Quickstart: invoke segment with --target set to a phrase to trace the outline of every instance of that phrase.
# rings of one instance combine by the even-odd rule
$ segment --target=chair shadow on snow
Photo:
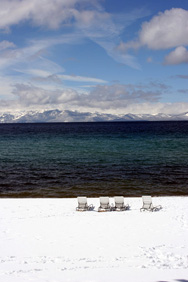
[[[174,279],[174,281],[181,282],[188,282],[188,280],[186,279]],[[156,281],[159,282],[171,282],[169,281]]]

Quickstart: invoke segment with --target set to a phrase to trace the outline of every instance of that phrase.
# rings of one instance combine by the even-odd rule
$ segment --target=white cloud
[[[106,101],[109,105],[109,102],[113,104],[111,107],[124,107],[128,102],[133,103],[147,101],[158,101],[158,100],[160,96],[161,95],[159,90],[158,89],[152,90],[150,86],[148,84],[147,86],[141,85],[131,85],[116,84],[112,85],[104,85],[96,86],[91,92],[90,98],[93,102],[94,99],[96,104],[97,101]]]
[[[16,45],[12,42],[11,42],[4,40],[5,41],[1,41],[0,44],[0,51],[10,48],[14,48],[15,46]]]
[[[47,70],[43,69],[31,68],[27,70],[22,70],[22,72],[29,74],[32,76],[41,78],[45,78],[50,76],[50,74],[51,76],[53,72],[51,72]]]
[[[40,107],[41,105],[48,106],[56,108],[63,107],[67,109],[88,109],[92,110],[105,111],[110,109],[114,111],[118,110],[123,111],[128,105],[146,102],[152,102],[150,103],[158,102],[161,95],[161,92],[166,90],[165,86],[159,84],[137,85],[124,85],[120,84],[108,85],[99,85],[93,88],[93,90],[86,92],[80,92],[70,88],[53,88],[53,89],[41,87],[37,87],[31,84],[26,84],[20,83],[15,85],[13,93],[16,99],[22,106],[29,107],[33,106]]]
[[[36,26],[42,26],[54,29],[59,27],[61,23],[67,24],[74,16],[74,7],[78,2],[78,0],[40,0],[42,1],[34,0],[30,1],[24,0],[21,1],[17,0],[1,0],[0,24],[0,29],[4,29],[18,23],[28,20],[32,21]]]
[[[188,11],[180,8],[174,8],[170,10],[167,10],[163,13],[161,13],[153,18],[150,22],[146,22],[142,25],[142,29],[139,35],[140,43],[147,46],[149,48],[154,50],[161,49],[166,49],[182,45],[188,45]]]
[[[108,13],[105,13],[100,4],[100,1],[96,0],[40,0],[42,1],[34,0],[30,1],[26,0],[1,0],[0,23],[0,29],[6,29],[14,25],[21,23],[25,21],[30,21],[33,25],[52,29],[56,29],[63,25],[67,26],[71,25],[75,23],[81,25],[87,26],[94,22],[97,23],[97,22],[108,18]]]
[[[31,85],[21,84],[21,83],[15,85],[15,89],[13,90],[13,94],[16,96],[20,103],[22,105],[27,107],[35,105],[42,105],[44,106],[48,104],[49,105],[54,105],[58,106],[59,104],[66,103],[73,100],[78,99],[78,94],[72,89],[63,89],[49,90]]]
[[[3,99],[10,100],[14,98],[14,95],[12,93],[13,88],[12,84],[14,84],[16,82],[14,78],[15,77],[1,76],[0,77],[0,105],[2,100]]]
[[[100,83],[104,84],[102,83],[107,83],[107,81],[97,78],[90,77],[86,77],[74,75],[58,75],[59,78],[63,80],[71,81],[80,82],[87,82]]]
[[[66,36],[60,37],[47,38],[42,40],[33,40],[27,41],[27,45],[21,48],[12,46],[11,42],[3,42],[2,47],[8,47],[0,52],[0,74],[5,77],[8,77],[12,79],[12,83],[11,84],[20,83],[20,79],[22,83],[28,83],[32,79],[36,78],[37,79],[44,78],[52,82],[57,83],[57,79],[60,83],[62,80],[55,75],[61,74],[65,71],[61,64],[62,63],[58,64],[47,58],[49,55],[49,49],[53,46],[60,44],[69,43],[73,43],[79,41],[81,35],[73,34],[66,34]],[[7,95],[3,91],[1,86],[0,92],[0,96]],[[9,45],[11,48],[8,49]]]
[[[173,51],[166,56],[164,62],[165,65],[175,65],[184,63],[188,63],[188,52],[186,48],[182,46],[177,47],[174,51]]]
[[[97,78],[74,75],[56,74],[56,73],[58,69],[58,64],[57,67],[54,63],[54,69],[52,63],[52,62],[47,61],[46,64],[46,68],[42,69],[31,68],[19,70],[20,69],[16,69],[17,72],[19,72],[30,75],[31,79],[37,81],[52,81],[58,83],[62,83],[62,81],[84,82],[87,82],[101,84],[107,83],[107,81]],[[62,72],[63,69],[59,70],[59,72]],[[32,62],[32,66],[34,65]]]
[[[117,16],[112,14],[106,13],[104,12],[99,14],[95,14],[90,21],[86,24],[80,21],[78,27],[83,33],[87,37],[104,49],[109,56],[119,63],[124,64],[136,69],[140,69],[140,66],[136,60],[135,56],[127,54],[123,54],[118,51],[116,47],[120,39],[121,33],[132,23],[136,20],[145,16],[148,14],[148,11],[140,9],[140,10],[135,9],[135,10],[128,14],[121,14]]]
[[[79,42],[80,38],[81,38],[80,34],[75,33],[73,34],[66,34],[65,36],[46,38],[42,40],[33,40],[27,41],[27,46],[19,48],[15,46],[15,48],[11,45],[12,49],[4,50],[0,53],[0,69],[4,69],[9,67],[13,67],[16,69],[20,69],[27,65],[32,67],[32,62],[36,62],[33,64],[38,67],[41,66],[41,68],[47,71],[51,68],[51,73],[64,70],[59,65],[46,58],[48,53],[48,49],[53,46],[61,44],[74,44],[75,42]]]
[[[185,112],[187,112],[188,107],[188,103],[184,102],[170,103],[160,103],[162,102],[154,103],[150,103],[144,102],[146,103],[140,103],[130,104],[124,109],[124,113],[143,114],[154,114],[154,115],[159,113],[168,114],[181,114]]]
[[[139,85],[129,84],[125,85],[121,84],[95,86],[93,89],[86,92],[82,92],[72,88],[58,87],[47,87],[37,86],[30,84],[25,84],[20,81],[20,83],[15,84],[13,89],[6,89],[8,84],[4,83],[4,90],[9,90],[13,94],[8,97],[3,97],[0,101],[0,108],[1,112],[11,111],[44,110],[52,109],[69,110],[94,113],[95,112],[113,114],[125,114],[129,113],[138,114],[155,114],[159,113],[172,114],[179,114],[187,111],[188,103],[184,102],[180,103],[163,103],[159,102],[161,95],[167,91],[169,91],[168,86],[159,83],[137,84]]]
[[[80,82],[88,82],[96,84],[102,84],[107,83],[107,81],[97,78],[80,76],[74,75],[68,75],[56,74],[52,74],[45,72],[41,70],[31,70],[31,73],[35,73],[39,75],[40,76],[35,76],[31,79],[34,81],[43,82],[51,82],[55,83],[62,84],[63,81]]]
[[[132,48],[136,49],[145,46],[153,50],[167,49],[183,45],[188,45],[188,11],[180,8],[172,8],[171,10],[167,10],[163,13],[159,13],[158,15],[153,17],[150,21],[143,23],[137,40],[125,43],[121,43],[118,48],[122,51],[126,51],[128,49]]]
[[[4,106],[5,104],[5,99],[12,100],[12,91],[13,85],[28,85],[32,82],[32,87],[24,88],[19,88],[20,94],[15,97],[27,106],[31,105],[33,98],[33,103],[40,104],[60,103],[62,99],[65,100],[65,93],[71,94],[70,93],[66,86],[63,85],[64,81],[77,82],[83,82],[97,84],[106,83],[106,81],[95,77],[87,77],[76,75],[71,75],[63,74],[65,70],[58,64],[46,58],[47,53],[46,50],[53,45],[64,43],[71,43],[80,38],[80,35],[73,34],[58,38],[48,38],[41,40],[35,40],[28,42],[27,46],[22,48],[14,47],[8,41],[2,43],[2,52],[0,52],[0,58],[1,84],[0,93],[1,101]],[[72,89],[72,91],[86,92],[77,88],[76,90]],[[27,97],[24,99],[20,98],[21,93]],[[60,91],[56,94],[57,86],[60,87]],[[9,47],[13,47],[12,49],[8,49]],[[31,94],[31,101],[29,98]],[[52,99],[51,95],[55,97]],[[3,98],[4,102],[2,102]]]
[[[136,9],[128,14],[115,15],[105,12],[99,0],[40,0],[42,1],[34,0],[30,1],[26,0],[1,0],[0,23],[0,29],[5,30],[9,29],[14,25],[22,23],[26,21],[30,23],[34,26],[41,27],[47,29],[57,29],[63,26],[71,26],[80,33],[80,37],[85,38],[83,37],[89,38],[104,49],[110,57],[111,57],[116,61],[130,66],[134,68],[138,68],[140,67],[136,61],[135,57],[131,55],[125,55],[119,54],[115,48],[119,41],[121,32],[129,25],[137,19],[142,17],[148,14],[148,11],[141,9]]]

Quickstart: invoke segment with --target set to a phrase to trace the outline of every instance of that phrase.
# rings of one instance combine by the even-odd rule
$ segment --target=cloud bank
[[[69,104],[68,106],[74,105],[79,107],[82,106],[93,108],[97,108],[101,110],[105,110],[111,108],[115,109],[125,107],[128,103],[153,102],[157,102],[161,95],[161,90],[166,91],[166,85],[156,84],[155,87],[155,91],[153,88],[153,84],[143,85],[130,85],[132,84],[124,85],[120,84],[108,85],[99,85],[94,87],[94,89],[87,93],[80,93],[72,89],[65,89],[47,90],[32,85],[20,84],[15,84],[13,93],[22,105],[27,106],[38,104],[43,105],[49,104],[58,105],[63,104],[61,105]]]
[[[73,89],[63,89],[59,88],[53,89],[47,89],[30,84],[16,84],[13,91],[14,99],[9,101],[2,100],[0,107],[1,112],[4,112],[6,108],[9,112],[15,108],[19,110],[37,110],[47,109],[45,110],[53,109],[68,110],[84,112],[91,112],[119,114],[136,113],[134,114],[145,113],[156,114],[160,112],[171,114],[174,106],[176,108],[175,113],[181,113],[186,111],[187,103],[176,103],[176,107],[173,103],[164,104],[159,101],[162,94],[169,91],[168,85],[151,82],[147,84],[124,84],[102,85],[98,85],[88,92],[79,92]]]

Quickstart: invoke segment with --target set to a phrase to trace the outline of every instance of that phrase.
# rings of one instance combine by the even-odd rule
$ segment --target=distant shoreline
[[[45,110],[40,112],[34,111],[10,113],[0,113],[0,123],[46,123],[66,122],[64,123],[71,122],[111,122],[148,121],[188,121],[188,112],[184,112],[179,114],[166,114],[162,113],[154,114],[134,114],[130,113],[124,114],[111,114],[95,112],[95,113],[64,110],[52,109],[54,110]]]

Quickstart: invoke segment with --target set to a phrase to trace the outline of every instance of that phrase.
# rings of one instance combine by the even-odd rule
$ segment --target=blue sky
[[[119,114],[135,113],[134,114],[180,113],[188,111],[188,0],[161,0],[157,1],[135,0],[130,1],[114,0],[29,0],[1,0],[0,21],[0,112],[7,112],[54,109]]]

